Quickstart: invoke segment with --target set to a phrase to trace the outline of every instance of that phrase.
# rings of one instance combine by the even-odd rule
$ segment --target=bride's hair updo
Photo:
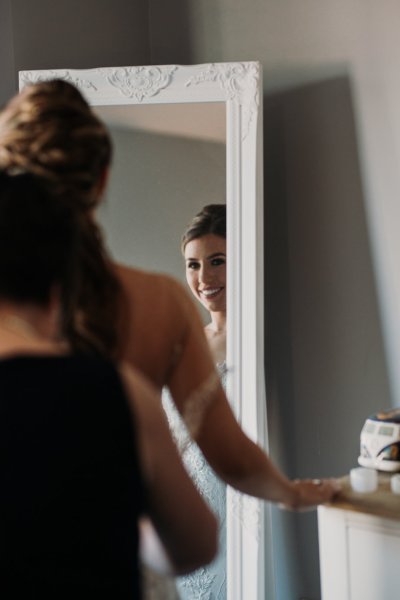
[[[191,241],[209,234],[212,234],[226,239],[226,204],[211,204],[203,207],[201,211],[191,220],[182,236],[181,243],[181,249],[183,254],[187,244]]]
[[[101,233],[91,216],[91,210],[96,207],[99,200],[101,184],[111,160],[112,148],[110,136],[105,126],[92,110],[77,88],[68,82],[56,79],[27,85],[18,95],[14,96],[0,113],[0,168],[9,174],[31,173],[41,178],[53,196],[66,198],[78,212],[82,233],[82,245],[80,255],[77,289],[71,294],[69,311],[66,316],[68,337],[74,349],[96,351],[112,355],[116,344],[116,313],[118,286],[105,251]]]

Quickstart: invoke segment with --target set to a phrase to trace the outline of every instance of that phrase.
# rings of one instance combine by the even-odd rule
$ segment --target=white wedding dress
[[[175,580],[178,588],[181,600],[226,600],[226,484],[219,479],[206,461],[201,451],[197,445],[191,438],[187,429],[168,392],[164,390],[162,402],[167,415],[173,436],[181,453],[184,464],[187,470],[201,494],[215,514],[219,521],[219,553],[212,563],[188,575],[179,577]],[[217,365],[218,372],[223,386],[225,387],[227,373],[226,362]],[[165,596],[159,596],[159,600],[164,600]]]

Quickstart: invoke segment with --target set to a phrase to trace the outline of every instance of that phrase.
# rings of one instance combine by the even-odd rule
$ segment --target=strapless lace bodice
[[[176,408],[168,392],[164,390],[162,400],[168,419],[173,436],[182,455],[182,459],[187,470],[201,494],[207,502],[219,520],[219,552],[216,558],[210,565],[203,567],[188,575],[177,579],[178,588],[182,600],[226,600],[226,486],[216,475],[205,459],[197,444],[193,441],[186,426]],[[217,365],[219,376],[225,388],[227,373],[226,362]]]

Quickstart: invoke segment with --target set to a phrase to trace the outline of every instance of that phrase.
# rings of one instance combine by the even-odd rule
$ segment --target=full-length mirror
[[[76,70],[24,71],[20,73],[20,87],[34,81],[59,77],[69,80],[78,87],[109,127],[115,143],[115,159],[106,199],[99,215],[109,247],[115,258],[123,262],[156,271],[166,271],[183,280],[183,262],[180,253],[180,237],[189,219],[206,204],[227,203],[227,364],[228,368],[227,393],[238,420],[249,435],[263,447],[267,447],[266,409],[264,388],[263,309],[262,117],[260,105],[261,76],[259,63],[252,62],[184,66],[177,65]],[[228,489],[227,500],[227,597],[232,600],[273,598],[271,570],[271,545],[269,508],[257,501]]]

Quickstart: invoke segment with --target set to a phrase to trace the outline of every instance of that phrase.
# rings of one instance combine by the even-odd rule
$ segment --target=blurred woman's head
[[[62,299],[66,288],[71,294],[74,288],[74,277],[79,246],[79,230],[76,212],[71,209],[68,203],[60,200],[55,202],[53,197],[40,179],[30,174],[10,175],[0,171],[0,300],[18,304],[27,304],[45,307],[49,304],[52,292],[57,287]]]
[[[51,80],[28,85],[8,103],[0,114],[0,169],[12,175],[28,173],[40,178],[53,197],[67,200],[80,217],[81,238],[77,290],[75,298],[71,298],[69,314],[66,315],[66,334],[71,345],[75,350],[114,354],[117,338],[115,319],[119,288],[104,246],[101,233],[93,218],[93,210],[97,205],[103,189],[112,151],[110,136],[105,126],[92,110],[77,88],[64,80]]]
[[[18,94],[12,98],[0,114],[0,168],[10,173],[31,173],[41,177],[52,186],[53,191],[63,193],[71,192],[71,198],[84,209],[96,206],[98,199],[97,189],[111,160],[112,148],[109,134],[105,126],[96,116],[77,88],[66,81],[56,79],[28,85]]]

